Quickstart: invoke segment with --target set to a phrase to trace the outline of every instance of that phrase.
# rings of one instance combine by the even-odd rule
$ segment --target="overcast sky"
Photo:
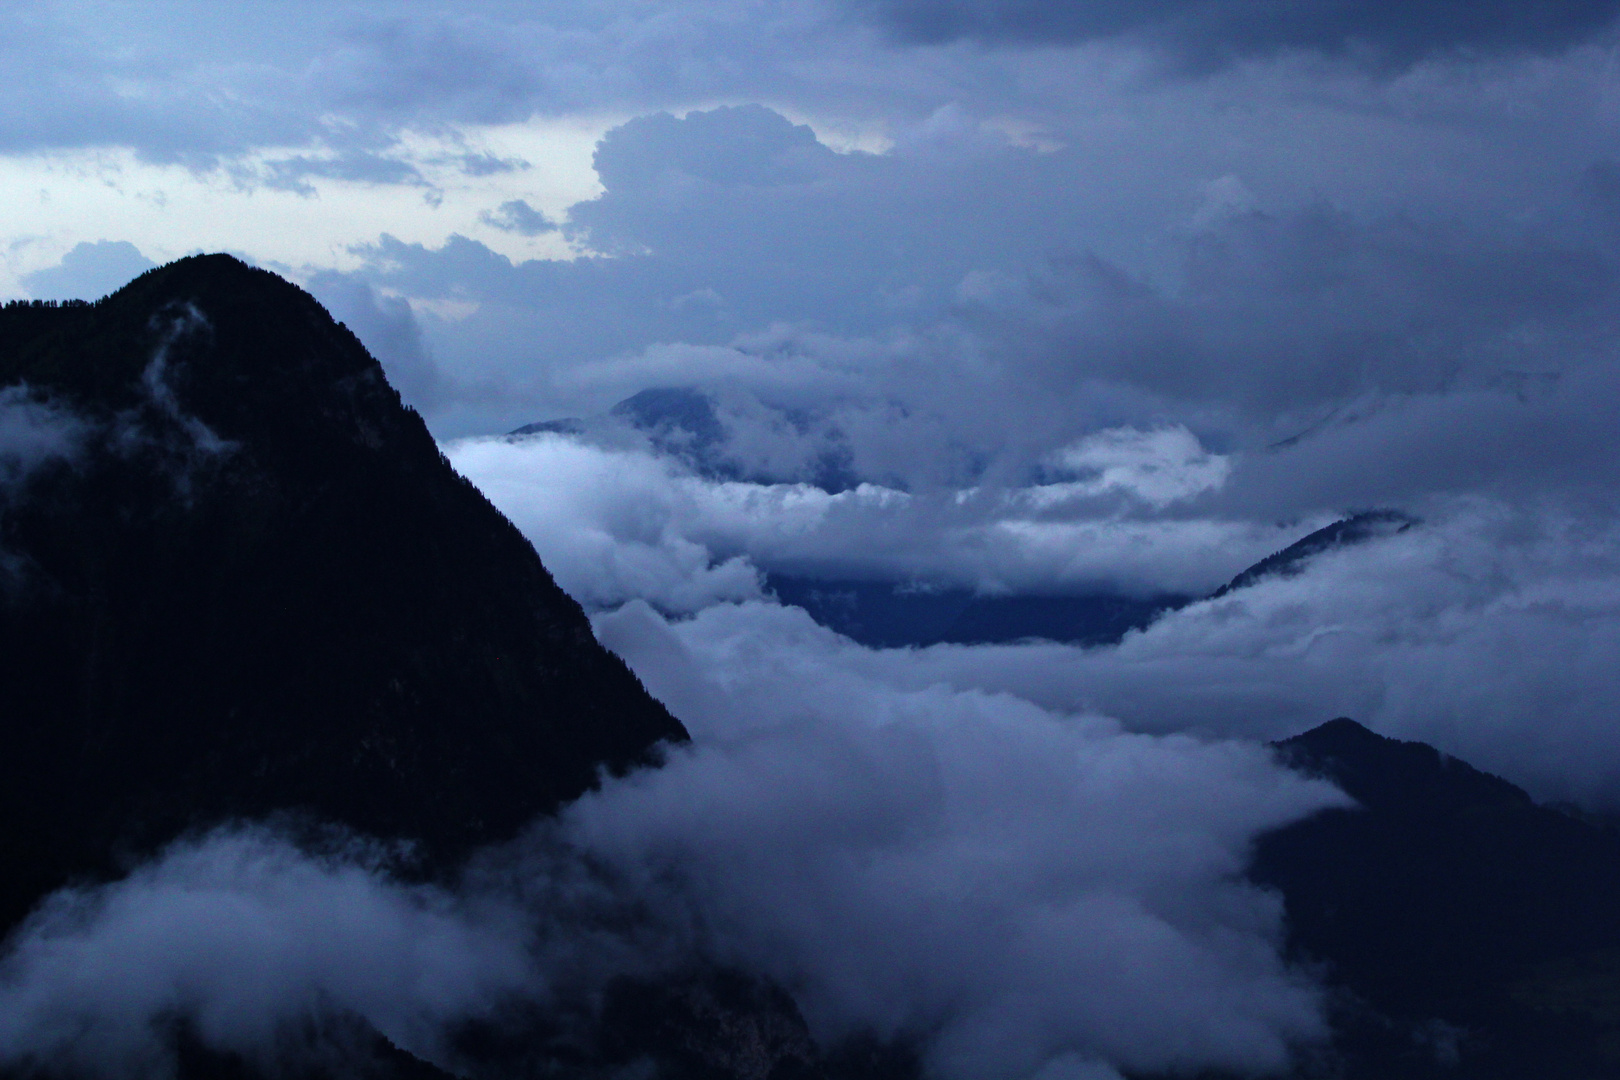
[[[1269,766],[1257,744],[1347,713],[1388,734],[1426,739],[1548,797],[1620,808],[1620,453],[1620,0],[1455,3],[1450,0],[896,0],[210,3],[7,4],[0,36],[0,296],[96,297],[152,265],[196,251],[227,250],[303,283],[361,335],[461,468],[523,529],[599,628],[698,736],[692,754],[574,808],[572,842],[641,870],[686,859],[685,916],[734,928],[726,955],[793,984],[817,1030],[928,1031],[939,1075],[1109,1077],[1113,1066],[1266,1065],[1319,1030],[1311,980],[1277,961],[1278,911],[1229,878],[1255,832],[1333,800]],[[1305,573],[1186,608],[1116,647],[1012,646],[863,650],[772,601],[761,575],[774,569],[1013,593],[1209,591],[1249,564],[1347,511],[1369,507],[1411,513],[1420,526],[1320,560]],[[292,856],[265,839],[230,837],[146,871],[109,908],[126,921],[84,930],[83,957],[124,957],[167,925],[140,905],[194,878],[245,891]],[[660,386],[692,388],[714,401],[726,480],[598,420],[621,398]],[[528,978],[490,960],[489,926],[450,925],[432,907],[431,933],[467,936],[466,965],[504,987]],[[942,876],[972,881],[971,900],[922,925],[893,896],[927,892]],[[1079,787],[1013,791],[1002,781],[1054,756],[1078,764]],[[44,422],[0,400],[0,450],[21,462]],[[29,1009],[85,1000],[74,970],[40,968]],[[1034,958],[1086,936],[1064,963],[1095,976],[1066,998]],[[1119,984],[1106,956],[1150,940],[1163,970]],[[1041,878],[1059,835],[1096,834],[1060,886]],[[1010,872],[987,873],[969,854],[1011,821]],[[584,417],[588,434],[490,439],[523,423]],[[1036,1031],[1010,1028],[1001,1011],[1033,994],[1053,1004]],[[389,1000],[370,1012],[405,1032],[406,1016],[465,1007]],[[1180,847],[1128,866],[1109,856],[1169,835]],[[873,932],[893,942],[881,965],[850,944]],[[1097,779],[1122,760],[1140,765],[1123,789]],[[392,916],[409,904],[358,870]],[[816,703],[787,702],[809,680],[827,689]],[[815,487],[831,461],[851,486]],[[334,979],[324,958],[298,980]],[[318,893],[338,879],[301,869]]]

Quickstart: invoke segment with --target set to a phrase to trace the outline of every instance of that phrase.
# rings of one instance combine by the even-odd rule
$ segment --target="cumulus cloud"
[[[68,251],[57,266],[34,271],[23,278],[22,284],[33,296],[43,299],[97,299],[117,289],[135,277],[156,265],[142,254],[136,246],[126,241],[99,240],[93,243],[81,242]]]
[[[1253,834],[1343,798],[1329,789],[1282,770],[1257,746],[1129,735],[1101,717],[1054,714],[1012,697],[936,687],[900,690],[860,669],[862,651],[792,610],[757,603],[718,607],[676,625],[635,603],[597,620],[598,631],[691,726],[694,741],[661,769],[633,776],[582,799],[565,817],[577,841],[651,884],[675,876],[722,957],[768,973],[794,989],[814,1029],[826,1036],[862,1029],[926,1039],[930,1064],[941,1077],[1021,1077],[1070,1055],[1136,1069],[1197,1067],[1271,1068],[1285,1062],[1289,1044],[1319,1034],[1313,991],[1277,961],[1278,901],[1240,882]]]

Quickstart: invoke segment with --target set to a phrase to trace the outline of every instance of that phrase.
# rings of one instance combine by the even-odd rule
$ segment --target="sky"
[[[784,982],[819,1033],[923,1034],[937,1076],[1109,1078],[1117,1068],[1272,1065],[1320,1034],[1319,985],[1281,962],[1275,899],[1233,880],[1255,835],[1336,799],[1271,764],[1261,745],[1345,714],[1391,736],[1422,739],[1553,800],[1620,810],[1620,454],[1620,0],[1390,4],[1358,0],[763,0],[206,3],[7,4],[0,15],[0,297],[97,297],[149,267],[196,251],[227,251],[300,282],[360,335],[460,468],[519,526],[616,649],[695,734],[666,769],[616,782],[570,809],[542,846],[617,862],[632,893],[675,865],[681,888],[658,901],[671,926],[725,926],[717,940],[682,941]],[[296,940],[304,896],[363,913],[299,947],[283,1002],[316,986],[428,1054],[435,1022],[556,974],[505,896],[424,896],[362,859],[317,865],[262,833],[231,833],[175,852],[106,896],[62,899],[102,914],[40,921],[7,962],[17,1028],[0,1031],[0,1051],[43,1054],[65,1011],[100,1009],[113,1046],[175,1000],[87,991],[172,956],[181,1000],[220,1001],[218,1037],[248,1039],[224,974],[168,941],[175,894],[216,905],[224,955]],[[1351,511],[1401,510],[1416,527],[1318,558],[1304,572],[1191,605],[1110,647],[1025,643],[875,650],[838,638],[770,594],[770,572],[1017,595],[1209,593],[1249,564]],[[612,419],[615,402],[667,387],[704,394],[718,425],[700,463]],[[346,976],[329,957],[387,952],[390,933],[448,943],[407,980],[461,988],[427,1001]],[[54,438],[41,416],[0,400],[0,476]],[[562,417],[581,423],[519,440],[503,433]]]

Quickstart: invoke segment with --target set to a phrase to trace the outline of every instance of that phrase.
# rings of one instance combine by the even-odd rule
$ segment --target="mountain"
[[[722,415],[721,403],[712,393],[692,387],[651,387],[618,402],[604,414],[584,418],[570,417],[526,424],[508,433],[513,438],[551,433],[568,435],[615,446],[628,439],[676,460],[700,476],[719,481],[742,481],[766,484],[805,482],[834,494],[854,488],[860,481],[852,470],[846,437],[836,428],[819,425],[803,411],[771,406],[749,396],[745,405],[782,430],[792,430],[801,438],[813,436],[816,450],[794,464],[753,461],[735,444],[730,424]]]
[[[803,608],[817,622],[866,646],[884,648],[941,644],[995,644],[1037,639],[1087,646],[1117,644],[1129,631],[1146,627],[1162,615],[1201,598],[1172,592],[1141,596],[1110,592],[1070,595],[986,595],[961,587],[917,588],[914,584],[872,580],[830,579],[768,571],[765,585],[781,602]],[[1317,554],[1401,532],[1417,523],[1407,515],[1388,510],[1359,512],[1317,530],[1239,573],[1209,596],[1213,600],[1271,577],[1299,574]]]
[[[106,878],[181,832],[229,818],[280,815],[414,842],[424,873],[499,839],[592,786],[600,774],[655,760],[660,742],[684,740],[686,732],[619,659],[597,644],[582,609],[557,587],[524,537],[444,459],[421,419],[402,404],[360,342],[295,285],[222,255],[193,257],[150,272],[97,304],[13,304],[0,311],[0,931],[14,924],[47,892],[70,880]]]
[[[783,603],[803,608],[815,621],[862,644],[876,648],[954,644],[995,644],[1037,639],[1084,645],[1116,644],[1128,631],[1144,627],[1164,612],[1183,606],[1194,598],[1179,594],[1160,594],[1143,597],[1106,593],[1065,596],[1027,595],[986,595],[961,587],[922,589],[886,581],[824,579],[771,572],[766,575],[765,586]]]
[[[1375,1080],[1457,1077],[1488,1080],[1541,1076],[1572,1080],[1620,1077],[1620,832],[1534,803],[1525,792],[1424,744],[1388,739],[1341,718],[1275,746],[1283,761],[1297,769],[1330,779],[1356,800],[1359,808],[1330,810],[1266,836],[1257,846],[1251,878],[1282,893],[1286,907],[1289,953],[1327,978],[1335,1037],[1332,1049],[1299,1075]]]
[[[1251,586],[1269,577],[1289,577],[1301,573],[1312,558],[1327,551],[1403,532],[1417,524],[1417,520],[1399,511],[1388,510],[1359,511],[1315,531],[1242,571],[1210,595],[1210,599],[1222,597],[1233,591]]]

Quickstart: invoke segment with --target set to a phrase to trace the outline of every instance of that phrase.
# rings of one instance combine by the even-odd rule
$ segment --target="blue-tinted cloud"
[[[499,229],[531,237],[559,230],[559,225],[531,206],[523,199],[505,201],[494,211],[485,211],[480,214],[480,221]]]
[[[57,266],[36,271],[24,277],[23,283],[33,297],[41,299],[97,299],[117,289],[135,277],[156,265],[128,241],[101,240],[94,242],[81,242],[68,251]]]

